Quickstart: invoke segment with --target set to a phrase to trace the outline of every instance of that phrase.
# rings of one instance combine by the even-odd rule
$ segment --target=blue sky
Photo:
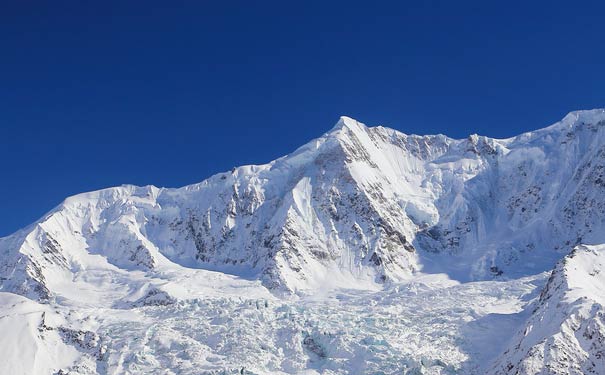
[[[605,29],[603,25],[605,6],[597,2],[363,2],[315,1],[295,2],[204,1],[190,2],[51,2],[19,1],[4,4],[0,16],[0,177],[0,237],[31,223],[71,194],[127,183],[176,187],[200,181],[213,174],[242,164],[263,163],[285,154],[331,128],[343,113],[371,125],[384,124],[407,133],[443,133],[461,139],[472,132],[502,138],[551,124],[571,110],[605,107]]]

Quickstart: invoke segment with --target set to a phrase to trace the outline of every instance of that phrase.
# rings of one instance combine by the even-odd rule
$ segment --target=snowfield
[[[0,241],[0,374],[567,374],[605,374],[605,110],[575,111],[550,127],[503,140],[474,135],[460,141],[446,137],[408,135],[383,127],[369,127],[344,116],[330,131],[293,152],[266,165],[240,167],[211,177],[200,183],[176,189],[125,185],[70,197],[38,221]]]

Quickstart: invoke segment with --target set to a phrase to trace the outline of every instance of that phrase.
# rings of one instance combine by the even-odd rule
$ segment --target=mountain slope
[[[605,374],[605,245],[598,246],[579,246],[561,261],[553,271],[532,315],[521,332],[512,340],[512,345],[498,361],[493,372],[499,374]]]

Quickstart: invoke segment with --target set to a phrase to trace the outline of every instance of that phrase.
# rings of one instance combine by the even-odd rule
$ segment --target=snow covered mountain
[[[605,245],[593,246],[580,245],[559,263],[552,273],[542,293],[530,318],[523,329],[514,338],[511,346],[499,360],[495,370],[495,374],[602,374],[605,370]]]
[[[462,141],[445,137],[408,135],[383,127],[369,127],[343,116],[332,130],[288,155],[265,165],[240,167],[198,183],[178,189],[124,186],[72,196],[31,226],[0,240],[0,301],[4,314],[29,314],[16,325],[30,333],[22,348],[34,348],[40,361],[24,363],[17,353],[3,362],[1,373],[138,373],[170,368],[176,373],[231,370],[258,373],[362,373],[366,372],[453,373],[554,373],[563,359],[554,355],[537,359],[535,348],[554,337],[561,324],[538,330],[507,351],[492,368],[488,367],[502,348],[473,321],[511,331],[546,314],[556,314],[563,323],[576,313],[575,307],[553,308],[549,300],[562,300],[570,287],[559,287],[561,295],[535,299],[545,275],[576,246],[605,244],[605,110],[572,112],[555,125],[505,140],[473,135]],[[442,353],[427,352],[422,338],[412,346],[408,336],[416,323],[392,322],[391,310],[426,318],[438,312],[423,305],[427,298],[440,298],[446,304],[439,314],[447,321],[422,326],[427,337],[446,326],[459,336],[441,342]],[[397,337],[375,332],[375,321],[357,322],[374,338],[360,343],[348,329],[348,321],[336,321],[323,332],[307,322],[324,319],[322,309],[335,299],[344,301],[331,312],[344,320],[383,315],[384,323],[402,329]],[[605,371],[601,362],[591,368],[587,361],[600,354],[567,341],[567,359],[583,370]],[[221,309],[237,315],[253,303],[257,310],[248,318],[264,322],[264,345],[255,341],[234,351],[246,335],[262,336],[247,320],[220,314]],[[213,331],[196,313],[238,332]],[[582,315],[590,325],[602,324],[602,313]],[[148,343],[135,346],[126,333],[143,336]],[[183,322],[199,327],[199,338],[182,327]],[[173,359],[177,350],[194,350],[187,358]],[[285,320],[268,326],[267,320],[287,316]],[[461,307],[460,300],[470,296],[476,300]],[[376,300],[380,306],[367,310],[366,302]],[[368,354],[381,346],[382,358]],[[584,272],[570,269],[560,274],[571,275]],[[492,310],[480,305],[479,300],[493,304]],[[503,321],[492,317],[495,313],[509,317]],[[164,338],[153,331],[162,327]]]

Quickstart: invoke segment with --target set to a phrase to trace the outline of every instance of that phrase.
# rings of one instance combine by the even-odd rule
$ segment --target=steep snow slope
[[[54,369],[69,366],[81,356],[74,347],[63,342],[62,338],[63,330],[50,330],[47,324],[60,327],[64,324],[64,320],[47,305],[42,305],[20,296],[9,293],[0,293],[0,331],[2,335],[0,343],[0,374],[47,374],[52,373]]]
[[[377,363],[363,371],[399,371],[405,362],[407,370],[434,373],[479,372],[498,352],[500,339],[476,332],[502,326],[509,332],[524,321],[523,307],[530,303],[543,272],[549,270],[577,244],[605,244],[605,110],[576,111],[550,127],[503,140],[474,135],[459,141],[442,135],[426,136],[407,135],[384,127],[369,127],[344,116],[330,131],[288,155],[265,165],[240,167],[187,187],[172,189],[128,185],[73,196],[32,225],[0,241],[0,290],[54,306],[64,323],[55,325],[61,341],[81,353],[69,368],[76,373],[122,373],[171,366],[184,373],[200,368],[214,371],[244,364],[255,371],[295,373],[308,368],[337,373],[356,373],[356,356]],[[301,321],[280,320],[283,312],[306,303],[311,321],[322,321],[327,298],[344,301],[329,312],[348,320],[347,310],[368,319],[355,323],[369,335],[378,335],[373,312],[390,311],[381,322],[387,324],[394,319],[393,311],[411,318],[388,327],[401,334],[360,345],[345,321],[331,325],[333,341],[318,344],[319,336],[297,336]],[[236,347],[248,335],[262,335],[244,319],[224,318],[223,313],[238,314],[257,301],[267,301],[267,315],[249,317],[267,322],[263,336],[273,344]],[[440,329],[451,329],[455,336],[438,342],[444,355],[423,354],[430,343],[420,340],[413,350],[406,349],[425,317],[435,324],[421,325],[425,334],[441,337]],[[219,323],[225,330],[208,329],[191,340],[186,337],[194,326],[203,326],[196,314]],[[503,307],[487,313],[478,302],[456,311],[460,299],[469,298]],[[436,280],[399,298],[394,296],[410,286],[427,284],[418,280]],[[425,301],[440,298],[445,304],[441,312],[428,307]],[[160,353],[147,363],[149,345],[161,345]],[[193,350],[189,358],[174,357],[175,347]],[[366,309],[364,298],[380,300],[384,306]],[[494,292],[507,283],[514,286],[510,292]],[[146,338],[140,345],[128,340],[141,334]],[[236,349],[249,354],[232,361]],[[32,341],[31,346],[43,349],[47,342]],[[176,343],[161,342],[173,332]],[[477,343],[465,344],[464,337],[476,337]],[[367,352],[376,350],[384,353],[374,358]],[[49,360],[56,370],[66,367]],[[161,325],[163,334],[152,333]]]
[[[498,374],[605,374],[605,245],[591,246],[580,245],[559,263],[552,273],[531,317],[521,332],[513,339],[510,347],[502,357],[498,359],[494,372]]]

